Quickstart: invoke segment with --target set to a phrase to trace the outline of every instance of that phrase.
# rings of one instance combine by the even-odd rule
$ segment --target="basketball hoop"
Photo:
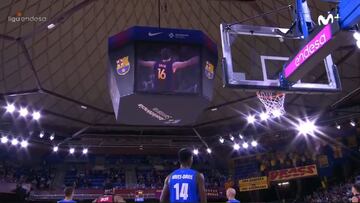
[[[266,111],[270,116],[274,117],[278,117],[285,114],[286,112],[284,108],[285,95],[286,94],[282,92],[266,91],[261,90],[257,92],[257,96],[261,102],[262,102],[266,109]]]

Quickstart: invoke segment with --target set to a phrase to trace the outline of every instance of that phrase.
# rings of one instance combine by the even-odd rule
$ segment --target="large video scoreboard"
[[[216,44],[200,31],[196,30],[191,30],[145,27],[133,27],[125,31],[115,35],[109,38],[109,78],[108,82],[111,97],[116,118],[120,123],[138,125],[190,125],[194,123],[199,115],[208,105],[212,97],[213,82],[215,75],[215,69],[217,65],[218,54]]]

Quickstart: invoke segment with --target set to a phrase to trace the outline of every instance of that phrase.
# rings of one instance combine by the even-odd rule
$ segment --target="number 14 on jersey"
[[[181,197],[183,200],[187,200],[188,198],[188,192],[189,186],[188,188],[189,184],[187,183],[182,183],[180,187],[180,184],[178,183],[174,185],[174,187],[176,191],[176,200],[180,200]]]

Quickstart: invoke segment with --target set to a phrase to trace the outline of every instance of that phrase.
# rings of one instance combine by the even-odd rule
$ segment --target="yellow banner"
[[[249,191],[260,190],[269,188],[268,187],[268,183],[267,176],[260,176],[262,177],[257,177],[245,179],[239,180],[239,188],[240,192]]]

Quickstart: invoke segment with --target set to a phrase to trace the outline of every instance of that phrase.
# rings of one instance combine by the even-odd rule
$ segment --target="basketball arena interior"
[[[360,202],[360,0],[0,0],[0,203],[35,202],[57,202],[61,203],[86,202]]]

